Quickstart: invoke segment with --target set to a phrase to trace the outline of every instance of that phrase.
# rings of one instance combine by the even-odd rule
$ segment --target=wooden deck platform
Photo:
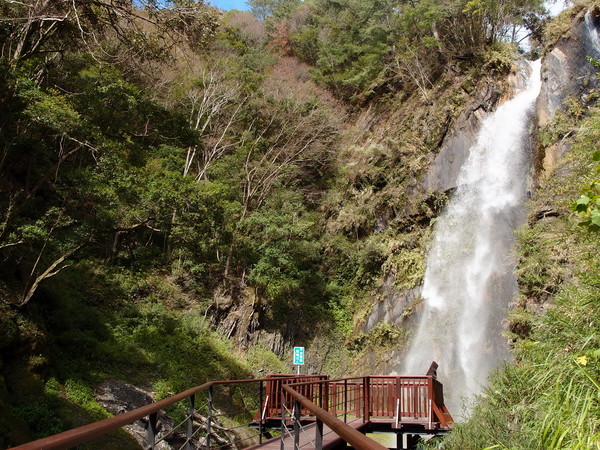
[[[306,450],[315,449],[314,443],[315,439],[315,431],[316,424],[305,425],[300,435],[300,440],[299,447]],[[323,449],[334,449],[340,447],[344,448],[345,444],[343,440],[328,427],[324,425],[323,432]],[[281,437],[276,437],[262,443],[262,445],[255,445],[247,448],[246,450],[263,449],[281,450]],[[367,425],[362,418],[348,419],[347,424],[358,431],[362,431]],[[294,449],[294,437],[292,431],[292,436],[287,436],[284,442],[285,449]]]

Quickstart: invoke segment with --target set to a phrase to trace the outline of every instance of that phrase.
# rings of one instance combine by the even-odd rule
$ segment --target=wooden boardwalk
[[[348,443],[355,448],[374,450],[387,450],[384,446],[365,435],[372,432],[395,433],[398,443],[406,441],[405,447],[415,448],[411,440],[421,434],[442,435],[452,428],[452,417],[444,405],[443,388],[436,375],[437,363],[433,362],[426,376],[375,376],[355,377],[332,380],[326,375],[270,375],[264,379],[256,379],[208,382],[161,400],[121,414],[16,447],[20,450],[38,450],[42,448],[71,448],[143,419],[148,423],[144,448],[156,448],[159,412],[172,405],[186,401],[190,412],[187,421],[186,436],[191,443],[198,432],[211,433],[210,425],[215,411],[213,401],[220,397],[213,395],[213,390],[221,386],[231,389],[238,384],[257,388],[259,408],[248,427],[261,430],[278,429],[283,419],[290,429],[283,441],[279,438],[268,439],[261,445],[252,446],[247,449],[315,449],[318,429],[322,449],[346,448]],[[197,393],[209,400],[200,408],[194,406]],[[204,425],[200,425],[193,419],[200,413],[208,419]],[[294,423],[308,423],[296,431],[292,429]],[[348,421],[344,423],[341,417],[346,417]],[[316,425],[323,424],[322,429]]]
[[[303,430],[300,434],[299,448],[308,450],[315,449],[316,424],[312,423],[303,427]],[[333,449],[344,444],[344,441],[328,427],[324,424],[323,431],[323,449]],[[255,445],[247,448],[246,450],[265,449],[277,450],[281,449],[281,437],[276,437],[262,443],[262,445]],[[348,420],[347,424],[356,430],[360,431],[368,425],[361,418],[353,418]],[[294,449],[294,439],[293,430],[291,430],[292,436],[288,435],[284,440],[284,448],[290,450]]]

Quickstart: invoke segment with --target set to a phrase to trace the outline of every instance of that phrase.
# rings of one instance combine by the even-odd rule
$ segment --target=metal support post
[[[155,444],[155,440],[157,432],[157,424],[158,420],[157,413],[153,413],[148,416],[147,433],[147,449],[150,450],[154,449]]]
[[[188,420],[187,421],[187,432],[186,437],[187,439],[185,449],[188,450],[192,450],[192,446],[191,442],[193,435],[193,425],[195,409],[195,395],[193,394],[189,396]]]
[[[263,436],[263,418],[264,420],[263,413],[263,381],[260,381],[259,390],[259,444],[262,444]]]
[[[396,432],[396,448],[399,450],[403,450],[405,449],[404,442],[404,434],[400,432]]]
[[[287,432],[285,421],[285,408],[286,404],[285,399],[285,392],[283,389],[283,385],[281,388],[281,435],[280,448],[281,450],[285,450],[285,444],[286,430]]]
[[[213,389],[212,385],[208,389],[207,417],[206,426],[206,448],[209,449],[211,448],[211,429],[212,411]]]
[[[317,419],[316,424],[315,448],[317,450],[322,450],[323,448],[323,422],[319,419]]]
[[[421,440],[420,436],[415,434],[408,434],[407,437],[407,443],[406,448],[409,450],[414,450],[418,448],[419,443]]]
[[[299,449],[301,422],[300,424],[301,412],[301,406],[299,400],[294,400],[294,449]]]

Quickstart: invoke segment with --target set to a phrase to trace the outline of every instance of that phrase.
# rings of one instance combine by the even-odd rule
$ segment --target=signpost
[[[294,347],[293,358],[293,364],[297,366],[297,373],[299,376],[300,372],[300,366],[305,364],[304,363],[304,355],[305,351],[304,347]]]

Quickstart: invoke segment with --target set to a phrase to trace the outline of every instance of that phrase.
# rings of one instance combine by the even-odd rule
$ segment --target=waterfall
[[[481,130],[459,174],[458,186],[446,209],[436,223],[434,239],[428,258],[422,293],[424,307],[409,350],[402,365],[396,366],[396,372],[408,374],[424,374],[433,359],[441,365],[437,376],[445,387],[446,404],[456,419],[462,415],[462,399],[480,393],[490,370],[509,355],[506,339],[502,337],[502,325],[506,310],[516,293],[515,259],[512,253],[514,231],[524,218],[523,203],[526,196],[526,186],[529,169],[528,133],[535,102],[541,87],[540,73],[541,61],[528,64],[529,76],[525,73],[526,86],[513,98],[503,104],[483,122]]]
[[[591,10],[588,10],[584,18],[589,38],[591,42],[592,49],[595,50],[595,54],[590,56],[598,57],[600,54],[600,38],[598,30],[597,30],[595,21],[592,15]]]

